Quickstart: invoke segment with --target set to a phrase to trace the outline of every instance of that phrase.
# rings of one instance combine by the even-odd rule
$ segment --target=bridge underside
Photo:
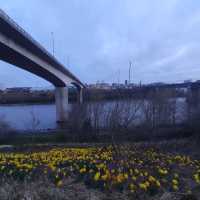
[[[54,75],[47,70],[46,70],[33,61],[10,48],[1,43],[0,44],[0,60],[2,60],[10,64],[14,65],[32,73],[50,82],[56,87],[65,87],[66,85],[64,82],[59,79]]]

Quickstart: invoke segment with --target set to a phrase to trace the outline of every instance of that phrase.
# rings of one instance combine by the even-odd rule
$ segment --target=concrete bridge
[[[46,50],[25,31],[10,18],[5,12],[0,9],[0,59],[6,62],[21,68],[30,72],[52,83],[55,87],[56,110],[57,118],[57,122],[62,122],[67,121],[68,117],[68,90],[67,85],[72,84],[76,86],[78,90],[79,102],[82,103],[82,90],[84,86],[79,79],[68,70],[53,56]]]

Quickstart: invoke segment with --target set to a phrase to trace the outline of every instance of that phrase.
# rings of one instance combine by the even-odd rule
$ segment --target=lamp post
[[[55,55],[55,45],[54,34],[55,33],[51,32],[52,40],[52,44],[53,56]]]

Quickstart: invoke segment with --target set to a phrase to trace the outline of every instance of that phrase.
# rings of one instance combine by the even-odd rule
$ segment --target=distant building
[[[31,89],[30,87],[15,87],[13,88],[6,88],[5,92],[8,93],[30,93]]]
[[[112,89],[123,89],[127,87],[128,87],[128,85],[126,86],[125,84],[117,83],[112,83]]]
[[[189,80],[184,80],[184,83],[192,83],[192,79],[187,79]]]
[[[157,82],[149,84],[151,86],[162,86],[166,84],[162,82]]]
[[[40,91],[53,91],[54,89],[54,87],[53,86],[49,86],[47,87],[32,87],[30,88],[31,92]]]
[[[96,84],[86,84],[86,87],[89,89],[94,89],[96,86]]]
[[[200,80],[196,80],[196,82],[194,83],[200,84]]]
[[[131,83],[127,86],[130,86],[127,88],[132,89],[137,86],[135,85],[137,84]]]
[[[109,83],[97,83],[95,84],[90,84],[86,85],[87,88],[92,89],[103,89],[108,90],[106,89],[111,89],[111,87]]]
[[[101,89],[111,89],[110,85],[107,83],[98,83],[97,85],[96,83],[96,88]]]

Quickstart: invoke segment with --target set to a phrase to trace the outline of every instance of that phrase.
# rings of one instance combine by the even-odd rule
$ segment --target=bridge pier
[[[56,109],[56,114],[57,122],[60,123],[67,122],[68,120],[69,107],[68,106],[68,88],[66,87],[56,87],[55,92]]]
[[[78,99],[78,104],[82,104],[83,102],[83,88],[79,87],[81,88],[78,88],[78,96],[77,99],[78,97],[77,101]]]

